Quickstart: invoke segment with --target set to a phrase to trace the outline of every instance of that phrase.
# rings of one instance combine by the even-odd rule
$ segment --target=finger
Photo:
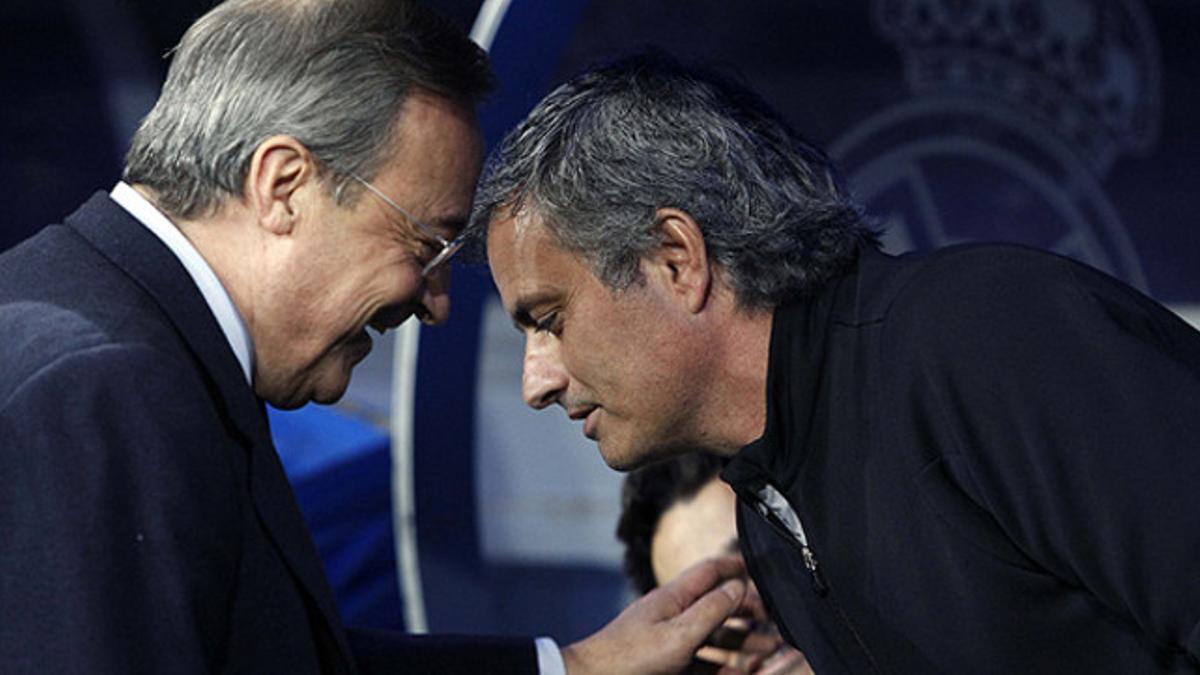
[[[770,619],[764,603],[755,585],[751,582],[749,588],[743,601],[736,614],[740,617],[748,618],[761,623],[765,623],[770,621]]]
[[[749,618],[740,616],[736,613],[723,623],[723,628],[745,632],[750,632],[756,630],[759,626],[757,622]],[[744,605],[744,600],[742,604]]]
[[[727,620],[710,635],[706,641],[706,644],[722,649],[733,650],[738,650],[746,640],[749,634],[748,630],[731,625],[731,621]]]
[[[802,653],[792,648],[784,648],[766,660],[758,671],[756,671],[757,675],[812,675],[813,671]]]
[[[711,663],[728,666],[747,671],[759,666],[767,661],[773,655],[769,653],[761,654],[750,653],[734,650],[726,650],[710,646],[702,646],[696,653],[695,658]]]
[[[745,576],[745,566],[740,556],[729,555],[702,560],[690,567],[665,586],[673,588],[685,605],[689,605],[702,595],[725,580]]]
[[[749,633],[738,647],[740,651],[759,654],[772,654],[785,645],[782,639],[777,635],[766,633]]]
[[[700,647],[697,651],[695,655],[697,659],[714,664],[723,665],[735,663],[735,650],[728,650],[708,645]]]
[[[654,609],[659,613],[657,619],[670,620],[691,606],[721,584],[744,574],[744,564],[738,556],[723,556],[702,561],[687,569],[670,582],[654,590],[647,597],[658,596],[653,603]],[[735,602],[741,602],[745,594],[745,584],[740,582],[736,594],[730,592],[730,597],[736,596]]]
[[[669,622],[674,625],[679,639],[697,647],[735,610],[741,600],[746,588],[745,582],[738,578],[725,580],[720,586],[705,594],[681,612]]]
[[[753,654],[739,651],[725,650],[705,645],[696,652],[696,659],[721,666],[720,672],[733,672],[744,673],[753,672],[764,663],[771,654]]]

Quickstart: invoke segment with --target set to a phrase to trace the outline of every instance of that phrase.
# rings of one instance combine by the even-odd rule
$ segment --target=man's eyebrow
[[[524,332],[524,329],[535,326],[537,322],[533,319],[532,310],[552,297],[552,292],[548,291],[543,291],[520,298],[516,301],[511,312],[512,321],[515,329],[519,332]]]

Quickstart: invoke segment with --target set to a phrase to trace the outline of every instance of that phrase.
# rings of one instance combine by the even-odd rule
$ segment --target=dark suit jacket
[[[52,226],[0,257],[0,673],[196,673],[537,672],[532,640],[479,642],[347,632],[341,625],[318,558],[270,439],[262,403],[253,395],[220,328],[186,271],[163,243],[100,192],[59,226]]]

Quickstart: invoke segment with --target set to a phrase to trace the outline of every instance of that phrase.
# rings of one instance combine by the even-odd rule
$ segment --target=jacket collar
[[[803,462],[802,453],[784,452],[784,446],[792,440],[792,429],[805,426],[805,419],[813,412],[797,400],[795,394],[803,396],[804,392],[793,392],[795,383],[805,383],[813,387],[820,350],[798,349],[797,339],[802,336],[813,337],[812,324],[813,299],[802,298],[776,308],[772,321],[768,366],[765,427],[762,436],[743,447],[721,472],[721,477],[740,494],[757,493],[765,483],[792,484],[790,479]]]
[[[350,663],[349,650],[321,564],[270,437],[264,406],[247,384],[241,367],[215,317],[181,263],[164,243],[103,192],[98,192],[64,222],[75,230],[152,297],[211,380],[212,392],[225,415],[231,436],[248,449],[250,472],[249,489],[259,520],[281,556],[320,611],[336,641],[344,662]]]
[[[819,437],[826,429],[820,421],[830,401],[823,391],[830,334],[836,323],[856,323],[860,290],[857,283],[859,266],[881,254],[864,247],[856,264],[846,273],[831,280],[814,294],[801,296],[776,307],[773,317],[768,362],[766,423],[763,435],[741,449],[720,475],[739,493],[757,493],[764,484],[794,485],[810,455],[809,449],[824,440]]]

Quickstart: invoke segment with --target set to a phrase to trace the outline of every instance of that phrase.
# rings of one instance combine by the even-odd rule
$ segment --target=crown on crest
[[[1156,140],[1160,92],[1157,48],[1152,27],[1142,8],[1128,0],[876,0],[874,17],[881,34],[901,51],[908,82],[915,92],[969,94],[999,98],[1050,126],[1085,158],[1106,169],[1120,150],[1145,151]]]

